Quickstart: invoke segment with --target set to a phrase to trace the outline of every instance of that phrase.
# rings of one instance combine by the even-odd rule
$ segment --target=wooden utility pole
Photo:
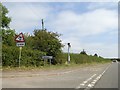
[[[44,22],[42,18],[42,30],[44,30]]]

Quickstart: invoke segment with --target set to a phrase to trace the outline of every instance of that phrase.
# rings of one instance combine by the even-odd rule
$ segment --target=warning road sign
[[[21,33],[15,38],[16,42],[25,42],[24,38],[23,33]]]

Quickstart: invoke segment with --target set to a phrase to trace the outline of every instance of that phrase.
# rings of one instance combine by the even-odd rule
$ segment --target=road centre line
[[[98,77],[89,84],[88,85],[84,90],[90,90],[91,87],[92,89],[95,85],[100,79],[103,75],[109,68],[111,64],[98,76],[96,76]]]
[[[80,85],[75,88],[76,89],[78,89],[84,86],[97,75],[95,74],[93,75],[89,78],[81,83]]]
[[[99,75],[91,82],[90,82],[84,90],[90,90],[90,88],[93,88],[95,84],[96,84],[99,79],[100,81],[100,79],[103,75],[108,69],[111,65],[111,64]],[[78,86],[74,89],[84,88],[82,87],[85,86],[88,82],[89,81],[93,79],[94,76],[95,78],[96,74],[93,75],[88,79],[84,81],[82,82],[84,83],[82,83]]]

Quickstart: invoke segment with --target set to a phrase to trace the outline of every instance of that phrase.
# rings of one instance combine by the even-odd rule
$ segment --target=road
[[[110,66],[112,67],[108,67],[110,68],[105,72],[101,78],[95,86],[95,88],[118,88],[118,63],[114,63]]]
[[[12,73],[9,73],[3,72],[2,85],[3,88],[71,88],[78,89],[85,88],[82,90],[85,90],[93,88],[118,88],[118,64],[120,63],[114,62],[116,63],[111,63],[103,64],[92,66],[88,66],[83,68],[81,67],[76,69],[68,70],[59,70],[53,71],[41,72],[33,73],[29,75],[28,72],[26,75],[24,71],[24,75],[22,72],[18,73],[16,73],[20,75],[17,76],[15,73],[15,75],[12,75]],[[19,74],[21,73],[23,74]]]

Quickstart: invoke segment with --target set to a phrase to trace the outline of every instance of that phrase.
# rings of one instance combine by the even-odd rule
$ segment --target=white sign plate
[[[25,42],[18,42],[17,41],[16,46],[22,47],[23,46],[25,46]]]
[[[54,57],[52,56],[42,56],[43,59],[52,59]]]

